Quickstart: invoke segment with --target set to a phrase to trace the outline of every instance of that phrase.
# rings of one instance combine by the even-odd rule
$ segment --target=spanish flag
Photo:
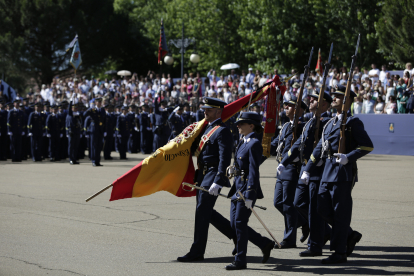
[[[110,201],[127,198],[146,196],[161,191],[166,191],[178,197],[186,197],[195,196],[195,191],[190,192],[183,189],[181,184],[184,182],[193,183],[195,170],[192,160],[191,146],[203,131],[207,123],[204,119],[202,121],[193,124],[189,126],[178,136],[159,149],[153,154],[145,159],[125,174],[113,182],[112,187],[113,187]],[[225,106],[222,115],[222,120],[225,121],[241,110],[247,107],[251,95],[247,95]],[[283,92],[285,88],[280,81],[278,75],[275,78],[253,93],[251,101],[253,103],[261,99],[272,91],[272,86],[278,85]]]

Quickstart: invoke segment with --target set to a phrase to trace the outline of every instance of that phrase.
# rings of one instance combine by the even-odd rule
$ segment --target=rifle
[[[318,99],[317,109],[315,115],[315,121],[316,123],[314,137],[314,143],[313,148],[315,148],[319,141],[320,118],[321,114],[321,105],[324,99],[324,94],[326,87],[326,81],[331,61],[332,54],[333,50],[333,44],[332,42],[330,49],[330,51],[328,61],[326,64],[324,64],[323,80]]]
[[[346,153],[345,134],[345,129],[347,118],[347,111],[349,110],[351,103],[351,85],[354,73],[354,69],[360,41],[360,35],[359,33],[355,53],[352,57],[351,67],[350,68],[350,72],[346,88],[342,109],[342,119],[340,133],[340,137],[339,144],[338,153],[342,153],[344,154]]]
[[[311,61],[314,49],[314,47],[312,47],[308,63],[304,68],[304,75],[301,88],[300,88],[295,107],[295,111],[293,121],[293,128],[292,126],[293,137],[291,143],[291,147],[295,143],[298,138],[297,133],[297,127],[299,119],[299,115],[302,101],[303,92],[305,84],[307,80]]]

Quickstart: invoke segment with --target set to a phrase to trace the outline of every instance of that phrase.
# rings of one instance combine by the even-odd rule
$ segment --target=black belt
[[[199,163],[199,168],[202,168],[203,172],[203,175],[205,175],[209,167],[210,168],[214,168],[218,167],[219,163]]]
[[[236,169],[234,171],[234,176],[243,176],[248,175],[248,172],[244,170],[240,170]]]

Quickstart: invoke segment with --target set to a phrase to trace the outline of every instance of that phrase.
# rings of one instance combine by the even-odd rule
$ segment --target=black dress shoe
[[[310,227],[306,224],[302,226],[302,237],[300,238],[300,242],[303,243],[307,240],[308,237],[310,232],[309,228]]]
[[[239,262],[235,261],[229,265],[228,265],[224,268],[227,270],[240,270],[248,268],[246,264],[242,264]]]
[[[343,263],[347,262],[347,258],[346,254],[341,254],[333,253],[332,255],[327,258],[322,260],[321,263],[324,264],[334,264]]]
[[[308,250],[299,253],[299,256],[302,257],[309,257],[322,256],[322,252],[316,253],[318,252],[314,252],[309,249],[306,249]]]
[[[92,163],[92,164],[94,167],[99,166],[104,166],[99,163]]]
[[[71,166],[72,165],[76,165],[80,163],[75,161],[74,161],[70,161]]]
[[[279,248],[279,247],[276,243],[274,246],[275,249],[282,249],[294,248],[298,247],[294,244],[289,244],[285,241],[283,241],[280,243],[281,247]]]
[[[266,263],[268,260],[270,256],[271,251],[274,247],[275,246],[275,242],[271,241],[271,242],[262,249],[261,248],[263,255],[261,263],[262,261],[262,263]]]
[[[347,250],[346,255],[349,256],[351,255],[357,243],[361,240],[362,236],[362,234],[356,231],[353,231],[351,235],[348,237],[347,244]]]
[[[177,261],[182,262],[187,262],[202,261],[204,260],[204,256],[203,255],[199,256],[194,256],[189,253],[181,257],[179,257],[178,256]]]

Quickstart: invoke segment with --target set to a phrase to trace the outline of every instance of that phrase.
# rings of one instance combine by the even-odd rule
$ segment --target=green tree
[[[382,12],[383,16],[380,17],[376,25],[376,29],[378,33],[379,43],[379,51],[385,55],[391,61],[399,63],[398,67],[403,68],[405,63],[412,60],[414,52],[414,27],[412,22],[414,22],[414,0],[394,1],[386,0],[382,2]]]

